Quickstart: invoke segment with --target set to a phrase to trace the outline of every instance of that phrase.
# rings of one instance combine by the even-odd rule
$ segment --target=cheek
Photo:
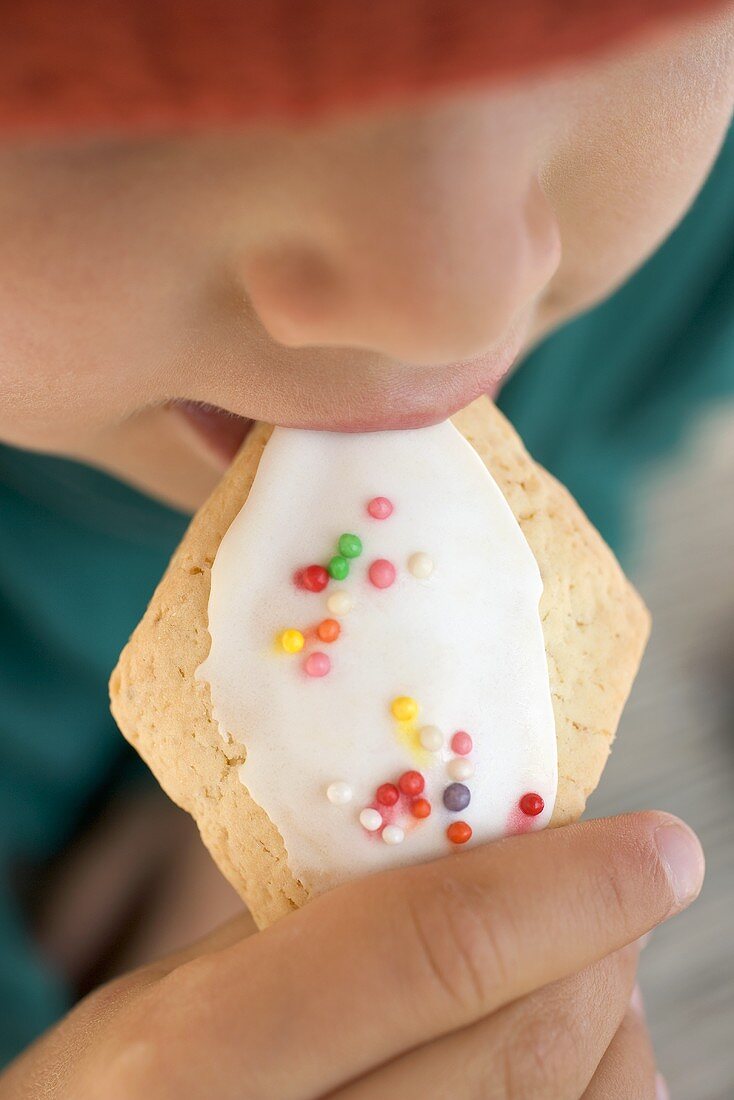
[[[559,219],[563,243],[563,261],[543,303],[541,321],[551,325],[605,297],[652,253],[684,214],[705,178],[730,120],[734,69],[731,50],[723,40],[697,37],[660,48],[622,66],[614,67],[594,86],[580,85],[584,100],[571,141],[549,164],[543,182]]]
[[[115,314],[108,315],[98,294],[59,266],[52,282],[38,277],[16,286],[13,294],[0,294],[0,338],[4,350],[0,367],[0,439],[13,445],[35,449],[73,451],[81,436],[92,434],[124,417],[131,409],[144,403],[136,365],[146,363],[134,332],[121,333]],[[60,292],[56,280],[64,285]]]
[[[21,446],[73,451],[81,435],[89,436],[156,398],[163,362],[181,337],[176,319],[186,298],[175,282],[178,254],[153,245],[161,225],[146,224],[145,205],[117,198],[112,179],[96,176],[93,164],[84,173],[71,162],[56,166],[39,154],[33,163],[23,156],[0,158],[0,237],[3,241],[0,276],[0,439]]]

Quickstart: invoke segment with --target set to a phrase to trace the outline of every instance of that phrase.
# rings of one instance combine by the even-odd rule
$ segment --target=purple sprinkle
[[[459,812],[465,809],[469,804],[471,800],[471,796],[469,788],[463,783],[455,782],[446,787],[443,794],[443,801],[446,808],[452,812]]]

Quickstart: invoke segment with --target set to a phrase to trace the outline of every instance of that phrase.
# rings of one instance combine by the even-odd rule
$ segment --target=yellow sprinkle
[[[391,706],[391,711],[394,717],[399,721],[412,721],[418,715],[419,707],[415,699],[408,697],[403,696],[393,699]]]
[[[300,652],[303,648],[305,643],[304,635],[299,630],[293,629],[286,629],[280,636],[280,643],[282,647],[286,652],[291,654]]]

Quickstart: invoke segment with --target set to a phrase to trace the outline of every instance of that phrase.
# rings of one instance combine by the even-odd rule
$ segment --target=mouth
[[[257,408],[251,417],[240,415],[218,405],[190,399],[176,399],[168,404],[169,410],[177,416],[200,451],[219,468],[225,468],[233,459],[256,419],[270,421],[280,426],[312,430],[352,433],[403,430],[426,427],[445,420],[481,395],[495,396],[518,354],[519,341],[511,340],[502,348],[470,360],[433,368],[411,368],[386,381],[363,388],[356,398],[344,399],[342,378],[334,381],[333,390],[317,402],[309,402],[309,408]]]
[[[181,420],[189,435],[203,452],[205,457],[219,467],[226,468],[232,460],[242,444],[254,422],[252,419],[232,413],[225,409],[211,404],[184,399],[178,399],[168,404],[169,410]]]

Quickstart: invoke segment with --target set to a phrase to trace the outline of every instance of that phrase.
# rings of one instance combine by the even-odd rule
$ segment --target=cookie
[[[489,401],[481,398],[446,424],[418,431],[352,437],[274,429],[256,424],[224,480],[193,521],[111,678],[114,718],[175,801],[194,816],[212,856],[263,926],[340,881],[381,867],[423,859],[501,835],[578,819],[602,771],[650,629],[647,611],[611,553],[564,488],[531,460],[514,431]]]

